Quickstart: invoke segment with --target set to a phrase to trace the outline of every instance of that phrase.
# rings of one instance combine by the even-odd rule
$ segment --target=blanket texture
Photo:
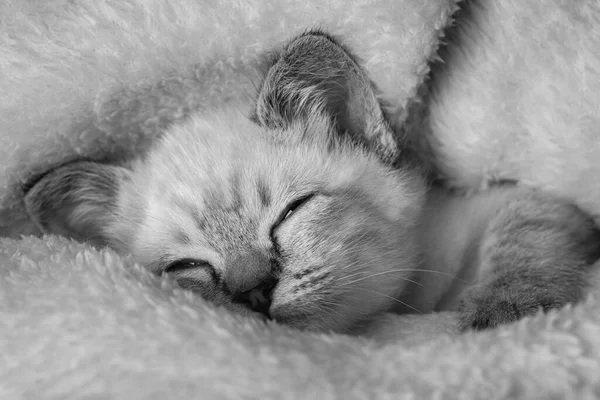
[[[541,399],[557,398],[592,399],[600,393],[600,302],[594,301],[485,332],[457,336],[447,332],[421,332],[406,321],[398,321],[398,328],[407,328],[397,340],[386,345],[377,341],[342,336],[312,335],[274,325],[266,325],[218,310],[123,258],[109,251],[95,251],[86,246],[58,238],[1,239],[0,244],[0,328],[0,399],[88,399],[107,398],[148,399],[152,398],[255,399],[495,399],[508,398]],[[450,324],[452,317],[436,316],[436,324]]]
[[[37,173],[76,157],[124,159],[143,151],[165,126],[192,113],[251,97],[260,74],[262,55],[302,31],[318,25],[339,36],[359,55],[384,97],[395,123],[408,125],[419,143],[426,146],[443,175],[458,186],[478,187],[492,178],[516,179],[570,196],[591,210],[600,209],[591,175],[600,165],[593,156],[598,144],[600,57],[594,49],[600,48],[600,9],[595,1],[544,0],[458,3],[465,8],[453,16],[457,22],[444,39],[450,43],[441,54],[446,63],[435,68],[426,98],[421,86],[457,5],[453,0],[292,1],[130,0],[122,1],[0,0],[0,237],[0,332],[0,399],[129,398],[279,399],[284,398],[412,399],[593,398],[600,396],[600,299],[593,293],[585,303],[485,332],[457,335],[453,313],[424,316],[388,316],[370,329],[365,338],[309,334],[273,324],[262,324],[211,306],[165,279],[153,276],[127,257],[57,237],[20,237],[35,232],[21,205],[21,185]],[[418,108],[418,119],[408,114]]]
[[[435,69],[425,123],[413,133],[428,140],[434,162],[443,175],[456,186],[481,187],[491,180],[508,179],[517,180],[526,185],[540,187],[577,201],[581,207],[596,216],[600,217],[600,104],[600,2],[593,0],[573,0],[529,1],[508,0],[499,2],[489,1],[471,1],[463,3],[463,9],[456,15],[457,25],[446,38],[452,43],[440,55],[445,61]]]

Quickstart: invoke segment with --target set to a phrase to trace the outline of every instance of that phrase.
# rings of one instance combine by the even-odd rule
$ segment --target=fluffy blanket
[[[35,232],[25,214],[20,200],[22,182],[56,164],[76,157],[121,158],[143,151],[164,126],[197,110],[203,110],[251,95],[260,69],[260,55],[309,27],[320,26],[346,39],[384,92],[394,120],[411,128],[417,142],[426,145],[441,172],[457,185],[479,186],[490,178],[516,179],[570,195],[593,212],[599,185],[590,180],[596,164],[600,87],[599,31],[600,8],[594,0],[473,2],[455,16],[457,24],[445,38],[451,44],[441,53],[446,62],[435,69],[426,98],[422,86],[445,29],[457,7],[453,0],[293,1],[187,1],[132,0],[122,1],[0,0],[0,236],[0,307],[0,398],[133,398],[265,398],[409,398],[597,398],[600,394],[600,300],[593,296],[585,303],[486,332],[457,335],[452,314],[424,316],[389,316],[371,329],[366,338],[309,334],[273,324],[263,325],[214,307],[148,272],[128,258],[56,237],[19,236]]]

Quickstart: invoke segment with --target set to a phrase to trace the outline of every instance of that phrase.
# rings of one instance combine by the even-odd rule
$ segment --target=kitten
[[[460,307],[462,328],[483,328],[514,320],[543,308],[559,307],[580,298],[586,286],[588,267],[599,256],[600,236],[589,218],[570,203],[541,193],[519,189],[500,189],[462,199],[428,185],[424,171],[400,150],[368,76],[351,53],[328,34],[312,31],[294,38],[272,61],[249,117],[234,107],[207,115],[198,114],[169,128],[148,154],[128,165],[113,165],[84,161],[66,164],[47,173],[25,193],[25,207],[43,232],[60,234],[129,253],[155,273],[169,273],[183,287],[197,292],[207,299],[238,312],[264,316],[295,327],[318,331],[352,332],[364,322],[402,302],[422,312]]]

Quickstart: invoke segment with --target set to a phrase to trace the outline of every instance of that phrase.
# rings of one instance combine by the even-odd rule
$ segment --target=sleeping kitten
[[[421,312],[460,307],[462,328],[483,328],[518,319],[539,309],[559,307],[582,297],[590,264],[599,256],[600,236],[590,219],[570,203],[536,192],[516,188],[498,189],[470,197],[455,197],[441,189],[429,188],[423,170],[400,150],[368,77],[352,55],[331,36],[313,31],[295,38],[275,57],[261,86],[251,116],[233,107],[210,115],[196,115],[169,128],[148,154],[126,166],[82,161],[64,165],[43,176],[25,195],[26,208],[43,232],[60,234],[132,254],[152,271],[170,274],[180,285],[232,310],[267,317],[295,327],[319,331],[351,332],[367,320],[402,303]]]

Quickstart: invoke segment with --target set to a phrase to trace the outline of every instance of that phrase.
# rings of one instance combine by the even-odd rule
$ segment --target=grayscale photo
[[[600,3],[596,0],[303,0],[0,0],[0,399],[34,399],[366,399],[600,399]]]

